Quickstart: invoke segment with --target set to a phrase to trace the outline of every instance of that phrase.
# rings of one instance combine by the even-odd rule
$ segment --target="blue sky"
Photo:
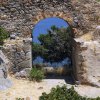
[[[38,38],[39,34],[46,34],[48,29],[52,28],[50,27],[54,25],[59,28],[62,27],[68,27],[68,23],[62,19],[60,18],[54,17],[50,17],[52,18],[47,18],[42,20],[37,23],[33,29],[32,36],[33,34],[33,41],[37,43],[39,43]]]

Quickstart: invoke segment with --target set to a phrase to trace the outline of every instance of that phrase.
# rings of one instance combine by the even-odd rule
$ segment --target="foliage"
[[[71,32],[69,27],[67,28],[57,28],[56,26],[52,26],[50,30],[47,31],[47,34],[41,34],[38,38],[38,39],[40,42],[40,44],[37,44],[33,43],[33,57],[40,56],[45,60],[43,61],[50,62],[57,62],[61,61],[67,57],[70,57],[71,53]]]
[[[57,88],[52,88],[50,93],[48,94],[44,93],[46,92],[42,93],[42,96],[40,96],[39,100],[100,100],[100,97],[94,99],[90,98],[83,97],[78,94],[74,89],[74,87],[72,87],[68,89],[67,90],[66,85],[65,85],[61,87],[59,86],[55,87]]]
[[[30,80],[32,81],[36,81],[40,82],[44,77],[45,79],[44,72],[42,69],[39,69],[35,67],[33,67],[30,72],[29,75]]]
[[[0,45],[3,45],[4,40],[9,37],[9,33],[2,27],[0,25]]]
[[[96,0],[99,2],[100,2],[100,0]]]
[[[46,53],[46,49],[41,45],[33,42],[32,45],[32,50],[33,60],[38,56],[42,56],[42,53],[43,55],[45,51]]]
[[[16,98],[16,100],[24,100],[24,98]]]

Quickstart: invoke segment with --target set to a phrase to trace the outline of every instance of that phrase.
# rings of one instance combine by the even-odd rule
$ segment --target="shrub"
[[[46,92],[42,93],[42,96],[40,96],[39,100],[100,100],[100,98],[99,97],[94,99],[90,98],[83,97],[78,94],[74,89],[74,87],[72,87],[68,89],[67,89],[65,85],[61,87],[59,86],[55,87],[57,88],[52,88],[50,93],[48,94],[44,93]]]
[[[24,98],[16,98],[16,100],[24,100]]]
[[[3,45],[5,39],[9,37],[9,33],[2,27],[0,25],[0,45]]]
[[[36,81],[40,82],[44,77],[45,79],[44,72],[42,69],[40,69],[33,67],[31,71],[30,70],[29,79],[32,81]]]
[[[96,0],[99,2],[100,2],[100,0]]]

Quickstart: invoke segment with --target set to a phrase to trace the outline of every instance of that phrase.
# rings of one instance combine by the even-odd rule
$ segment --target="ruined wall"
[[[71,24],[73,24],[73,18],[76,17],[77,17],[79,22],[78,21],[79,26],[78,31],[78,35],[81,34],[87,33],[89,31],[95,29],[95,25],[100,24],[99,13],[100,15],[98,8],[99,10],[99,5],[95,0],[89,1],[91,0],[86,1],[88,0],[73,0],[75,1],[71,0],[14,0],[16,1],[10,0],[0,0],[0,25],[1,25],[6,28],[9,32],[16,34],[20,34],[19,35],[24,37],[31,36],[32,30],[34,26],[39,20],[49,17],[59,17],[64,19],[70,23]]]
[[[73,51],[72,55],[73,59],[73,66],[76,80],[80,81],[81,83],[88,84],[95,86],[100,87],[100,27],[97,27],[95,31],[94,32],[90,34],[86,34],[85,36],[81,36],[80,38],[75,38],[75,40],[73,42]],[[88,40],[86,39],[87,37],[88,39]]]
[[[26,56],[23,50],[24,42],[20,42],[20,40],[27,39],[27,37],[31,37],[32,30],[35,24],[42,19],[49,17],[59,17],[64,19],[69,22],[68,23],[74,27],[75,21],[74,23],[74,18],[77,17],[78,21],[78,25],[79,26],[75,27],[75,34],[76,38],[75,38],[73,54],[74,54],[72,58],[73,58],[73,65],[75,65],[74,70],[75,75],[77,79],[84,83],[88,81],[88,77],[92,76],[89,73],[93,71],[93,75],[97,73],[97,69],[96,69],[100,64],[96,65],[95,63],[92,63],[91,57],[91,55],[96,59],[96,58],[92,53],[92,52],[89,54],[87,53],[91,51],[90,48],[92,46],[86,45],[85,45],[87,41],[90,42],[90,40],[92,41],[91,44],[93,44],[94,43],[92,39],[89,39],[92,37],[91,33],[93,33],[95,29],[100,23],[100,10],[99,12],[100,6],[100,2],[98,2],[95,0],[0,0],[0,25],[4,27],[11,33],[17,35],[15,36],[19,38],[19,40],[15,39],[15,45],[11,39],[10,42],[6,41],[5,50],[7,50],[6,53],[11,61],[12,62],[14,61],[11,59],[14,59],[20,67],[21,66],[19,62],[17,62],[17,58],[15,60],[15,57],[12,53],[17,47],[22,49],[20,50],[24,56]],[[17,55],[19,54],[19,50],[17,50],[15,55]],[[27,50],[28,49],[31,53],[30,48],[25,49],[26,52]],[[84,36],[84,34],[89,34],[89,36]],[[93,45],[97,46],[100,44],[95,44]],[[31,62],[32,61],[31,57],[29,61]],[[23,56],[19,56],[19,57],[18,60],[19,59]],[[93,61],[99,62],[100,61],[96,60]],[[28,46],[31,44],[30,43],[26,45]],[[94,70],[94,67],[93,66],[97,66]],[[11,45],[7,47],[7,44]],[[88,65],[85,61],[85,59],[88,63]],[[98,48],[96,52],[100,49]],[[86,63],[84,65],[83,61],[84,62]],[[100,71],[98,68],[98,72]],[[25,65],[24,63],[22,66]],[[12,48],[15,47],[15,49]],[[99,54],[98,57],[100,57]],[[8,50],[8,54],[7,52]]]
[[[68,21],[71,22],[72,20],[72,12],[71,12],[73,9],[72,4],[71,6],[70,2],[65,3],[60,1],[54,0],[57,2],[51,2],[44,0],[18,0],[12,1],[14,0],[8,0],[8,2],[5,2],[5,0],[0,0],[3,3],[0,3],[1,4],[0,11],[0,24],[4,27],[10,32],[16,34],[18,33],[20,36],[26,37],[29,36],[31,37],[32,30],[35,24],[40,20],[48,17],[52,17],[54,16],[63,18]]]
[[[10,33],[15,35],[16,36],[15,40],[9,40],[5,41],[4,50],[5,53],[10,60],[12,64],[11,67],[12,70],[12,67],[14,72],[19,71],[23,68],[30,67],[32,67],[31,62],[32,64],[32,59],[31,54],[32,56],[31,47],[31,40],[28,44],[27,42],[27,46],[24,42],[23,44],[23,40],[27,40],[27,36],[29,38],[31,38],[32,30],[34,27],[34,26],[39,20],[50,17],[59,17],[64,19],[70,23],[72,23],[73,18],[72,16],[72,12],[73,8],[70,2],[64,3],[66,2],[56,1],[52,2],[48,1],[43,1],[45,0],[40,1],[32,0],[15,0],[17,1],[10,0],[4,1],[6,0],[0,0],[0,25],[6,28]],[[24,52],[26,52],[30,55],[26,56],[28,55]],[[25,45],[26,45],[26,48],[24,48]],[[23,47],[24,49],[23,51]],[[27,52],[28,51],[30,52]]]
[[[32,66],[32,51],[31,44],[32,40],[29,39],[31,38],[24,38],[26,39],[22,38],[19,38],[15,40],[9,40],[11,39],[6,40],[6,43],[4,44],[3,51],[7,57],[10,61],[11,62],[9,70],[9,72],[11,72],[15,73],[20,71],[26,68],[31,68]]]

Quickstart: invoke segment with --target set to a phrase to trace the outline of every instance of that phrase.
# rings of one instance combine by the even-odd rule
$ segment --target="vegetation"
[[[26,100],[23,98],[16,98],[16,100]]]
[[[33,43],[33,58],[34,56],[33,60],[34,59],[38,56],[41,56],[44,60],[45,62],[49,62],[54,63],[52,62],[57,62],[61,61],[67,57],[70,57],[71,53],[71,31],[69,27],[67,28],[57,28],[56,26],[52,26],[50,30],[47,31],[47,34],[41,34],[38,38],[38,39],[40,42],[40,44]]]
[[[0,45],[3,45],[5,39],[9,37],[9,33],[2,27],[0,25]]]
[[[32,50],[33,60],[38,56],[42,56],[44,53],[44,52],[48,51],[41,45],[33,42],[32,46]]]
[[[100,2],[100,0],[96,0],[99,2]]]
[[[39,100],[100,100],[100,97],[92,99],[93,98],[88,98],[80,96],[74,89],[74,87],[72,87],[68,89],[67,89],[65,85],[61,87],[59,86],[55,87],[57,88],[52,88],[50,93],[48,94],[44,93],[46,92],[42,93],[42,96],[40,96]]]
[[[29,78],[31,81],[35,81],[40,82],[44,77],[45,79],[44,72],[42,69],[39,69],[35,67],[33,67],[30,72],[29,74]]]

